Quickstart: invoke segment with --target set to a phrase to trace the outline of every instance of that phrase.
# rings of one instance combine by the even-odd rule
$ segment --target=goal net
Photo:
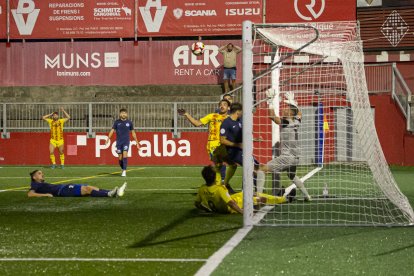
[[[389,169],[380,145],[374,124],[374,111],[370,106],[364,70],[362,44],[359,34],[359,28],[357,22],[327,22],[310,25],[296,24],[254,24],[245,21],[243,29],[243,105],[244,189],[245,225],[374,225],[406,225],[414,223],[414,213],[407,199],[400,191]],[[285,188],[291,185],[295,175],[304,183],[304,188],[298,185],[296,198],[290,203],[253,205],[253,190],[273,195],[282,195]],[[264,180],[253,181],[254,164],[251,155],[261,164],[269,164]],[[269,116],[276,117],[275,123]]]

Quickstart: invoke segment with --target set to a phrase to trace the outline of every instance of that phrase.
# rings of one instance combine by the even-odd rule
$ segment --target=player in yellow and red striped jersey
[[[64,142],[63,131],[65,122],[70,119],[70,115],[61,107],[61,110],[66,118],[59,118],[59,113],[55,112],[43,116],[42,119],[49,123],[50,131],[50,141],[49,148],[51,164],[51,168],[54,169],[56,166],[56,164],[54,152],[57,147],[60,155],[61,168],[63,169],[64,167],[65,156],[64,153]]]
[[[211,161],[215,163],[217,168],[221,169],[221,179],[224,180],[225,174],[225,168],[222,164],[222,160],[216,157],[214,152],[219,148],[220,144],[220,131],[221,123],[227,118],[230,105],[230,101],[222,99],[219,103],[218,112],[208,114],[202,118],[198,120],[194,118],[187,112],[183,109],[179,109],[178,112],[181,116],[183,116],[193,125],[197,127],[204,125],[208,125],[209,131],[208,140],[206,148],[209,155]]]

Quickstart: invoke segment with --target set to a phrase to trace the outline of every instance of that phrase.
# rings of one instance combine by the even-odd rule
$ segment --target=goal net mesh
[[[315,25],[281,24],[254,24],[252,29],[253,89],[253,141],[244,140],[244,146],[253,146],[253,156],[262,164],[267,164],[271,159],[282,158],[280,146],[286,144],[281,133],[282,126],[276,124],[269,119],[269,108],[272,108],[277,116],[282,117],[286,115],[283,110],[289,107],[285,102],[289,93],[293,94],[302,116],[296,136],[298,147],[296,174],[303,182],[312,200],[307,201],[301,190],[297,189],[296,199],[291,203],[255,207],[255,215],[262,213],[262,219],[256,223],[262,225],[407,225],[414,221],[413,211],[407,199],[400,191],[390,171],[381,148],[374,124],[374,111],[370,106],[364,70],[362,44],[359,34],[359,28],[357,22],[326,22]],[[280,195],[292,182],[287,171],[274,171],[266,172],[264,185],[257,188],[267,194]]]

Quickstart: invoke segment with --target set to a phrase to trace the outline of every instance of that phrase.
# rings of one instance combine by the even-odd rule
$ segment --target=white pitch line
[[[166,259],[160,258],[0,258],[0,262],[25,262],[30,261],[28,262],[36,261],[45,262],[43,261],[50,262],[70,262],[74,261],[81,262],[204,262],[208,259],[182,259],[164,258]]]
[[[135,166],[131,166],[128,168],[139,168],[152,169],[167,168],[182,169],[203,168],[203,166],[151,166],[147,167]],[[65,169],[72,169],[70,168],[79,169],[103,169],[120,168],[117,166],[69,166],[65,165]],[[14,166],[0,167],[0,168],[7,169],[13,169],[32,168],[39,168],[49,169],[49,167],[40,165],[38,166],[19,166],[18,165]]]
[[[254,224],[257,224],[268,212],[274,208],[274,206],[266,206],[260,210],[261,212],[256,213],[253,218],[253,225],[248,226],[239,229],[237,233],[229,240],[220,249],[210,256],[206,263],[198,270],[195,276],[206,276],[211,275],[213,271],[217,268],[226,256],[231,253],[231,252],[245,237],[253,228]],[[312,176],[318,172],[322,168],[316,168],[303,177],[301,180],[305,181]]]
[[[141,191],[145,192],[159,191],[195,191],[199,188],[198,187],[196,188],[168,188],[164,189],[156,188],[151,188],[145,189],[147,188],[139,189],[131,189],[129,188],[125,191]],[[0,193],[5,192],[27,192],[27,190],[0,190]],[[29,189],[29,187],[26,188]]]
[[[253,228],[253,225],[249,225],[238,230],[234,236],[223,245],[220,249],[210,256],[206,263],[198,270],[195,276],[206,276],[211,275],[213,271],[217,268],[224,259],[246,236]],[[256,224],[258,222],[263,219],[263,218],[268,212],[274,208],[274,206],[266,206],[260,210],[264,212],[256,213],[253,218],[253,224]]]
[[[188,178],[195,179],[199,179],[202,177],[196,176],[164,176],[166,177],[158,176],[135,176],[129,177],[129,176],[125,178],[128,179],[190,179]],[[4,176],[0,176],[0,179],[28,179],[28,177],[26,176],[16,176],[12,177]],[[49,179],[66,179],[69,177],[63,177],[57,176],[55,177],[51,176],[46,177]],[[243,176],[234,176],[234,178],[240,178]]]

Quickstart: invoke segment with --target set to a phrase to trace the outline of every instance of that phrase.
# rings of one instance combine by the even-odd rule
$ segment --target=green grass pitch
[[[36,167],[2,167],[0,171],[0,240],[0,275],[24,275],[33,274],[58,275],[193,275],[215,251],[234,235],[243,222],[240,215],[213,215],[200,213],[192,207],[196,188],[201,184],[200,167],[131,167],[127,177],[128,187],[124,198],[27,198],[26,193],[29,180],[28,173]],[[298,228],[256,227],[222,263],[213,275],[406,275],[412,274],[412,261],[414,254],[414,228],[302,227]],[[85,183],[107,189],[122,185],[124,179],[119,176],[117,167],[68,167],[64,170],[43,168],[48,182]],[[393,168],[393,173],[401,189],[414,205],[414,168]],[[240,169],[235,178],[235,182],[241,182]],[[73,261],[69,258],[80,258],[84,261]],[[22,258],[37,259],[30,261]],[[15,188],[20,190],[8,191]]]

